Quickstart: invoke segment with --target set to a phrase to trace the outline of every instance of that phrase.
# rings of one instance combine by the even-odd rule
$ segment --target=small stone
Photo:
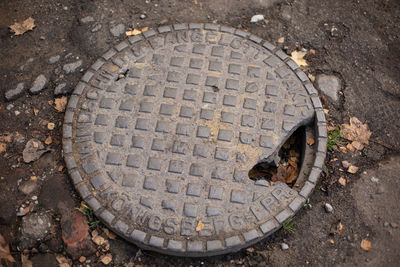
[[[281,249],[284,251],[288,249],[289,249],[289,248],[288,244],[284,243],[281,244]]]
[[[21,96],[24,92],[24,83],[18,83],[16,87],[16,88],[6,91],[5,96],[5,98],[9,101],[14,100]]]
[[[47,124],[47,128],[50,130],[54,130],[55,126],[55,124],[50,122]]]
[[[370,178],[371,182],[375,183],[379,183],[379,179],[373,176]]]
[[[19,190],[20,191],[26,195],[29,195],[38,190],[38,185],[35,181],[31,180],[29,180],[20,184],[18,188]]]
[[[61,95],[67,93],[65,89],[64,88],[66,87],[66,83],[62,83],[58,85],[57,85],[54,91],[54,95]]]
[[[47,213],[41,212],[36,213],[32,213],[22,218],[21,235],[21,243],[20,245],[22,249],[30,248],[34,246],[38,241],[42,241],[46,239],[50,232],[52,227],[52,220],[51,216]]]
[[[46,39],[45,36],[40,36],[39,40],[40,39],[41,40],[45,40]]]
[[[86,257],[85,256],[81,256],[79,259],[79,262],[84,263],[86,261]]]
[[[18,111],[16,111],[13,113],[17,116],[20,115],[20,111],[16,110]]]
[[[10,105],[7,105],[6,109],[9,111],[13,109],[14,107],[14,105],[12,104],[8,104]]]
[[[77,71],[75,70],[80,67],[82,64],[82,60],[78,60],[78,61],[71,63],[65,64],[63,67],[64,72],[67,74]]]
[[[383,225],[384,227],[388,227],[389,225],[389,224],[386,220]]]
[[[141,14],[140,17],[140,19],[145,19],[146,17],[146,15],[145,14]]]
[[[326,212],[328,213],[332,213],[333,212],[333,208],[329,203],[325,203],[324,207]]]
[[[46,149],[45,150],[43,145],[39,140],[35,139],[32,139],[27,142],[23,151],[23,159],[25,163],[28,163],[36,160],[40,158],[45,152],[50,151]]]
[[[341,82],[339,78],[333,75],[332,75],[321,74],[316,77],[316,85],[317,89],[321,91],[324,94],[335,104],[339,99],[339,95],[338,95],[341,88]]]
[[[252,23],[254,23],[264,20],[264,16],[265,15],[260,14],[256,15],[252,16],[252,17],[250,21]]]
[[[102,26],[101,24],[96,24],[91,30],[92,33],[97,32],[101,30]]]
[[[47,83],[47,78],[42,74],[38,76],[33,83],[32,88],[31,86],[30,91],[32,94],[36,94],[42,91],[45,87]]]
[[[48,59],[49,64],[53,64],[59,61],[60,57],[60,55],[56,55],[51,57],[50,56],[49,61]]]
[[[94,22],[95,21],[93,17],[91,16],[87,16],[81,19],[80,20],[81,23],[85,24],[90,22]]]
[[[124,34],[125,32],[125,28],[124,24],[119,24],[115,26],[110,29],[111,34],[115,37],[118,37]]]

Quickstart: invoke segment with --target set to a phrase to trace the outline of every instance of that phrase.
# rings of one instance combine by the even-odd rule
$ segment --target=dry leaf
[[[365,239],[362,239],[361,243],[360,245],[363,250],[368,251],[371,249],[371,242]]]
[[[298,51],[293,51],[291,54],[292,61],[293,59],[297,64],[297,65],[301,67],[302,66],[308,66],[308,65],[305,59],[303,58],[306,54],[306,52]]]
[[[312,83],[313,82],[315,81],[315,76],[311,74],[308,74],[308,77]]]
[[[342,177],[341,176],[338,180],[338,181],[342,186],[346,186],[347,181],[345,181],[347,180]]]
[[[314,138],[310,138],[306,141],[309,146],[312,146],[315,142]]]
[[[348,167],[353,166],[347,161],[342,161],[342,166],[345,168],[350,168]]]
[[[309,50],[310,54],[315,55],[316,54],[316,50],[312,49]]]
[[[55,128],[55,124],[50,122],[47,124],[47,128],[50,130],[53,130]]]
[[[194,4],[197,5],[198,4],[198,0],[194,0]]]
[[[93,237],[92,240],[96,245],[100,246],[104,244],[105,243],[105,239],[101,236],[99,235],[97,235]]]
[[[64,167],[65,166],[61,165],[58,167],[58,171],[60,172],[63,171]]]
[[[32,110],[34,111],[34,115],[37,116],[39,112],[39,110],[35,108]]]
[[[339,149],[342,153],[347,153],[347,151],[346,147],[342,146],[340,146]]]
[[[351,117],[350,119],[350,123],[348,124],[342,124],[341,129],[341,134],[342,132],[344,138],[351,141],[356,141],[356,143],[353,142],[352,144],[357,150],[357,146],[361,150],[363,147],[363,145],[368,145],[369,143],[369,139],[372,133],[369,129],[367,124],[362,124],[360,120],[359,120],[355,117]]]
[[[134,29],[130,31],[126,31],[126,36],[134,36],[139,34],[143,32],[140,30]]]
[[[30,180],[36,182],[37,180],[37,176],[30,176]]]
[[[86,257],[84,256],[80,256],[79,261],[80,263],[84,263],[86,261]]]
[[[148,30],[148,27],[145,27],[141,29],[141,31],[142,33]]]
[[[285,39],[284,37],[281,37],[278,39],[278,43],[284,43]]]
[[[328,109],[323,109],[325,115],[328,115],[329,111]]]
[[[65,110],[65,108],[67,104],[67,97],[63,96],[60,98],[56,98],[54,102],[55,106],[55,109],[59,112],[64,112]]]
[[[355,150],[354,146],[351,144],[347,144],[346,147],[349,151],[354,152]]]
[[[10,252],[9,246],[6,242],[6,241],[2,235],[0,233],[0,264],[2,261],[2,259],[5,259],[6,263],[7,261],[12,263],[16,261],[15,260],[12,256]]]
[[[358,150],[361,151],[364,147],[365,146],[358,141],[354,141],[351,143],[352,147],[353,147]]]
[[[29,260],[27,255],[21,254],[21,259],[22,267],[33,267],[33,265],[32,261]]]
[[[116,235],[107,229],[104,229],[104,233],[106,234],[108,238],[114,240],[116,237]]]
[[[4,143],[0,142],[0,153],[2,153],[6,151],[7,145]]]
[[[7,134],[2,136],[0,136],[0,140],[1,142],[5,142],[9,143],[12,142],[13,136],[12,132],[11,134]]]
[[[52,143],[52,139],[51,136],[48,136],[45,141],[46,146],[47,145],[50,145]]]
[[[204,227],[205,226],[204,223],[202,223],[201,219],[198,223],[197,227],[196,225],[196,230],[197,232],[201,231]]]
[[[328,241],[332,244],[334,244],[335,243],[333,239],[331,239]]]
[[[348,168],[347,172],[352,173],[350,174],[354,174],[358,172],[359,168],[353,165],[352,165]]]
[[[112,254],[108,254],[103,256],[102,256],[100,260],[103,264],[108,265],[112,260]]]
[[[35,27],[34,20],[32,17],[29,17],[29,18],[21,22],[15,22],[13,25],[9,26],[11,30],[16,34],[14,35],[21,35],[28,31],[33,29]]]

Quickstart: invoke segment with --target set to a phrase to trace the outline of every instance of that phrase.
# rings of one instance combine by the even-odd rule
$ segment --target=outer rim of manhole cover
[[[327,128],[324,112],[316,91],[305,73],[301,71],[297,64],[282,51],[270,43],[258,37],[247,32],[229,27],[212,24],[207,24],[189,23],[191,24],[177,24],[170,26],[162,26],[157,29],[151,29],[139,35],[130,37],[113,47],[92,65],[83,76],[70,97],[65,115],[63,129],[63,153],[69,174],[76,189],[98,217],[111,229],[125,239],[136,244],[140,247],[171,255],[200,257],[217,255],[235,251],[253,244],[267,237],[277,230],[302,207],[313,190],[319,177],[326,154],[327,140]],[[261,56],[270,55],[263,62],[267,64],[282,64],[286,72],[294,73],[293,77],[299,82],[301,89],[306,92],[304,96],[313,108],[312,112],[314,123],[316,144],[314,146],[315,159],[308,177],[300,191],[295,191],[284,185],[269,185],[267,181],[259,180],[250,186],[254,191],[253,202],[266,209],[266,200],[274,196],[278,203],[284,202],[275,208],[273,216],[269,214],[270,210],[264,215],[259,217],[257,208],[248,204],[242,214],[234,214],[230,211],[232,204],[226,206],[228,217],[222,219],[222,231],[217,231],[218,220],[208,222],[195,219],[189,225],[197,228],[190,235],[183,236],[184,218],[172,227],[182,227],[180,235],[168,235],[166,230],[160,231],[161,226],[172,226],[167,222],[161,221],[160,216],[148,214],[140,219],[130,223],[117,211],[121,206],[121,196],[127,191],[113,197],[105,186],[106,169],[99,169],[97,162],[102,152],[91,147],[95,134],[89,133],[78,136],[86,127],[84,123],[92,123],[90,116],[84,115],[82,120],[83,109],[90,110],[90,102],[96,98],[91,92],[95,90],[103,90],[95,80],[96,75],[107,63],[112,64],[119,70],[119,55],[127,51],[135,51],[146,45],[154,49],[155,40],[159,37],[167,39],[167,35],[177,36],[186,32],[190,34],[198,33],[206,44],[212,44],[215,40],[220,42],[225,37],[232,38],[231,48],[234,40],[239,40],[245,46],[262,52]],[[216,227],[209,230],[209,235],[199,236],[204,227]],[[234,198],[232,189],[230,196],[230,202],[240,201]],[[247,221],[249,216],[245,216],[251,210],[253,217]],[[257,196],[258,189],[271,191],[263,191]],[[159,225],[158,230],[150,226],[150,221],[152,226]],[[118,77],[112,81],[113,86],[119,78]],[[110,173],[107,178],[112,182]],[[279,76],[278,69],[273,69]],[[140,61],[132,61],[135,65]],[[225,226],[225,219],[229,225]],[[202,228],[198,232],[197,227]]]

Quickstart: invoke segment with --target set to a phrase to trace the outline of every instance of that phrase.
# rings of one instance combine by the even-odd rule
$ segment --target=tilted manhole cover
[[[226,253],[248,246],[271,234],[302,207],[317,181],[326,153],[326,124],[322,107],[315,90],[307,77],[287,55],[269,43],[249,33],[224,26],[196,24],[181,24],[161,27],[130,38],[111,49],[95,62],[82,78],[69,101],[63,128],[63,146],[65,159],[69,173],[79,193],[105,224],[124,238],[144,248],[175,255],[196,256],[207,256]],[[248,178],[248,171],[260,161],[271,161],[285,140],[300,126],[311,122],[315,127],[316,143],[310,172],[298,192],[282,183],[269,184],[265,179],[255,181]]]

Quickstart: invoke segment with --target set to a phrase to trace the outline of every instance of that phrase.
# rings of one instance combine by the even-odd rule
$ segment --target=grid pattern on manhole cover
[[[275,231],[281,223],[292,216],[302,205],[314,186],[323,163],[326,147],[326,124],[320,101],[306,75],[281,51],[253,35],[224,26],[195,24],[161,27],[130,38],[110,50],[94,63],[82,78],[70,99],[65,117],[63,139],[65,159],[71,178],[82,196],[104,222],[123,237],[141,246],[169,254],[200,256],[220,254],[247,246]],[[264,180],[254,181],[249,179],[247,173],[258,161],[270,159],[296,128],[315,119],[317,138],[317,155],[309,179],[299,193],[282,183],[271,185]]]

